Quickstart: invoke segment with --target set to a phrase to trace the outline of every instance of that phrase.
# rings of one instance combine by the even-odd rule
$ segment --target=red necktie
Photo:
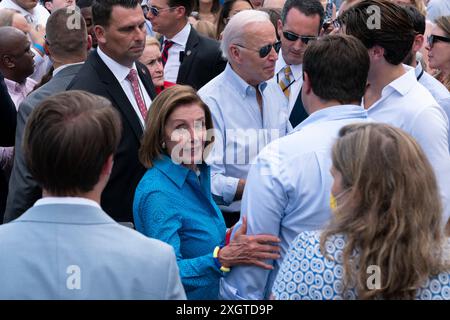
[[[174,43],[174,42],[169,40],[165,40],[164,43],[164,47],[162,53],[162,63],[164,67],[166,63],[168,58],[168,52],[171,47]]]
[[[126,78],[128,80],[129,80],[132,86],[133,92],[134,95],[139,109],[144,120],[145,121],[147,113],[147,109],[145,105],[143,98],[140,93],[137,71],[133,69],[132,68]]]

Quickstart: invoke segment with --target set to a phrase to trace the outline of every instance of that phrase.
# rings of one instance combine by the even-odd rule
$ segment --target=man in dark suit
[[[162,42],[162,57],[164,68],[165,80],[179,84],[187,84],[198,90],[199,89],[219,74],[225,69],[226,62],[222,55],[218,42],[200,35],[195,30],[188,22],[188,18],[192,11],[194,0],[152,0],[147,17],[151,22],[154,31],[163,35]]]
[[[34,204],[42,195],[41,189],[31,175],[25,162],[22,147],[22,142],[23,134],[27,120],[33,109],[47,97],[66,90],[66,88],[80,69],[87,57],[87,53],[90,48],[91,41],[87,34],[85,23],[80,14],[69,11],[65,9],[61,9],[54,12],[47,21],[46,30],[46,42],[45,47],[50,58],[53,62],[54,71],[51,80],[33,92],[20,104],[17,119],[17,124],[15,146],[15,156],[9,184],[9,193],[4,218],[4,222],[8,222],[17,218]],[[69,28],[68,20],[78,18],[80,22],[79,28]]]
[[[97,49],[91,53],[80,71],[68,88],[73,89],[84,90],[108,98],[121,115],[123,131],[121,140],[115,157],[113,169],[108,183],[102,195],[102,206],[107,213],[118,222],[133,222],[132,204],[136,187],[146,170],[138,160],[138,152],[140,145],[140,140],[145,124],[146,113],[155,94],[151,78],[146,67],[137,61],[144,49],[146,32],[144,15],[138,0],[95,0],[92,7],[93,18],[95,24],[94,29],[98,43]]]
[[[289,119],[290,125],[294,128],[305,119],[309,116],[303,105],[301,95],[301,90],[303,82],[302,75],[302,71],[303,55],[309,43],[318,37],[321,29],[324,17],[324,10],[319,0],[287,0],[282,11],[281,18],[278,22],[278,32],[282,45],[275,68],[275,74],[274,78],[285,95],[289,103]]]

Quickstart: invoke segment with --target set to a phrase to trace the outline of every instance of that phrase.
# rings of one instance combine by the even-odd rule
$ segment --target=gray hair
[[[221,43],[222,54],[225,59],[229,59],[229,47],[237,40],[241,40],[245,34],[245,27],[251,23],[255,23],[266,22],[271,23],[269,15],[265,12],[260,11],[256,10],[243,10],[232,17],[226,26],[223,32],[223,37]]]

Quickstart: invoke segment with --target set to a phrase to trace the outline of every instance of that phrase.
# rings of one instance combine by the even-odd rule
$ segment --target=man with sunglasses
[[[450,161],[448,137],[449,133],[449,122],[444,110],[439,105],[428,90],[418,82],[413,68],[402,64],[412,47],[415,37],[413,24],[404,8],[385,0],[367,0],[354,5],[343,13],[339,19],[346,33],[355,36],[363,42],[369,53],[371,66],[369,72],[367,89],[364,98],[363,105],[368,111],[370,117],[376,121],[387,123],[402,129],[414,137],[424,151],[434,170],[439,187],[443,208],[443,219],[442,224],[444,228],[450,215]],[[371,8],[375,6],[379,9],[378,22],[378,29],[374,23]]]
[[[186,84],[191,86],[198,90],[204,85],[224,70],[226,63],[221,54],[219,45],[216,41],[200,35],[196,31],[188,22],[188,18],[192,11],[194,4],[194,0],[152,0],[148,2],[148,10],[147,17],[151,22],[153,30],[163,35],[161,45],[165,77],[167,81],[179,84]]]
[[[290,126],[295,127],[308,116],[303,106],[300,93],[303,81],[302,78],[302,71],[303,55],[309,43],[317,38],[320,32],[324,17],[324,10],[322,4],[317,0],[287,0],[282,11],[281,18],[278,22],[278,34],[280,34],[282,46],[276,65],[274,79],[279,85],[280,89],[284,94],[289,104],[289,118]]]
[[[271,22],[267,13],[254,10],[245,10],[234,15],[224,29],[221,47],[224,54],[228,60],[228,64],[222,73],[207,84],[199,91],[199,95],[211,110],[216,134],[213,148],[207,160],[211,166],[212,182],[212,192],[216,201],[221,207],[227,226],[232,226],[240,217],[240,203],[250,165],[260,150],[271,141],[285,135],[287,131],[287,102],[275,82],[270,80],[274,77],[275,64],[280,44],[277,40],[274,26]]]

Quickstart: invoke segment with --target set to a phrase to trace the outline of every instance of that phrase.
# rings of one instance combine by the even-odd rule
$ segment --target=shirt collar
[[[186,180],[191,171],[195,176],[195,172],[185,167],[180,164],[174,163],[170,157],[166,155],[163,155],[153,163],[154,167],[163,173],[171,180],[181,189]],[[207,167],[204,163],[199,165],[200,173],[200,177],[208,173],[204,170],[207,170]]]
[[[415,69],[409,66],[405,65],[403,65],[403,66],[405,70],[407,72],[387,85],[383,90],[384,91],[388,88],[392,88],[403,96],[409,92],[413,87],[417,81],[415,73]]]
[[[423,71],[422,64],[418,61],[416,61],[415,73],[416,79],[418,78]]]
[[[164,40],[170,40],[177,44],[182,46],[185,47],[187,43],[189,35],[191,30],[191,26],[190,23],[187,23],[183,29],[175,35],[172,39],[168,39],[165,37],[164,36]]]
[[[283,70],[284,68],[287,64],[284,59],[282,53],[282,49],[280,49],[276,63],[275,70],[275,74],[279,74],[280,72],[284,72]],[[302,64],[297,64],[299,65],[290,65],[292,74],[296,82],[297,81],[301,78],[302,78]]]
[[[78,197],[45,197],[40,199],[35,202],[34,206],[39,206],[53,204],[69,204],[74,205],[72,204],[81,205],[86,205],[95,207],[99,209],[101,209],[100,205],[96,202],[92,200],[86,198]]]
[[[129,68],[125,66],[120,64],[111,58],[98,47],[97,46],[97,51],[100,57],[107,66],[111,71],[119,82],[120,83],[125,80],[130,71],[132,69],[136,70],[136,67],[135,63],[133,63],[132,68]]]
[[[224,73],[225,79],[227,83],[234,87],[234,88],[242,98],[246,98],[246,97],[251,91],[255,90],[254,87],[249,84],[236,73],[233,69],[229,63],[227,63]],[[259,83],[258,87],[262,93],[267,86],[267,82],[266,81]]]
[[[79,65],[85,63],[83,62],[80,62],[76,63],[71,63],[62,65],[54,70],[52,74],[54,76],[61,71],[66,68],[70,66]]]
[[[332,121],[336,120],[349,119],[367,119],[368,115],[367,111],[361,106],[357,105],[338,105],[329,107],[316,111],[310,115],[304,121],[297,125],[291,133],[294,132],[299,131],[311,124],[316,124],[316,123]]]
[[[36,83],[35,81],[29,78],[28,78],[22,83],[20,83],[4,78],[4,80],[9,92],[20,93],[21,93],[25,90],[31,92],[33,88]]]

